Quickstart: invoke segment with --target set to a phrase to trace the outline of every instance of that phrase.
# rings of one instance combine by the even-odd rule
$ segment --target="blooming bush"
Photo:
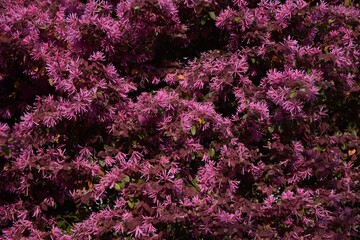
[[[360,121],[360,4],[350,0],[232,0],[107,0],[88,1],[72,0],[1,0],[0,6],[0,235],[6,239],[309,239],[354,239],[360,236],[360,175],[359,163],[360,140],[358,133]]]

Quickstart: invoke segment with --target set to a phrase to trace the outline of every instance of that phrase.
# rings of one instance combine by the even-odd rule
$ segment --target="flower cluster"
[[[54,0],[1,0],[0,8],[0,235],[7,239],[320,239],[359,239],[360,213],[360,140],[359,136],[360,102],[360,5],[354,1],[322,0],[231,0]]]

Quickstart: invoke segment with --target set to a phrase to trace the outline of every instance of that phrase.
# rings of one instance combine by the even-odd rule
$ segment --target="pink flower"
[[[91,61],[105,61],[105,57],[103,53],[99,51],[94,53],[89,57],[90,62]]]
[[[115,232],[119,232],[124,233],[125,229],[124,231],[124,224],[121,222],[118,223],[113,227],[115,231]]]
[[[35,217],[39,217],[42,211],[41,210],[40,206],[35,206],[34,209],[33,215],[31,216]]]
[[[144,232],[145,233],[150,236],[151,236],[156,233],[157,229],[150,223],[144,223],[141,227],[141,228]]]

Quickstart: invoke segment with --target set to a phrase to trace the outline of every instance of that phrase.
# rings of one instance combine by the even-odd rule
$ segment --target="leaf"
[[[101,160],[99,160],[99,164],[102,168],[103,167],[105,166],[105,162]]]
[[[100,169],[98,172],[98,174],[102,177],[106,176],[105,175],[105,172]]]
[[[329,46],[327,44],[324,48],[324,51],[327,55],[329,52]]]
[[[282,133],[283,131],[282,126],[280,124],[278,127],[279,132]]]
[[[130,177],[127,175],[126,175],[123,180],[124,181],[127,183],[130,182]]]
[[[204,118],[199,118],[198,121],[200,125],[202,125],[206,122]]]
[[[118,191],[123,190],[121,189],[125,188],[125,182],[121,181],[122,182],[116,183],[115,184],[114,188]]]
[[[145,184],[145,179],[140,178],[137,182],[137,184],[142,185],[144,182]]]
[[[12,152],[11,151],[8,147],[4,146],[2,146],[2,151],[9,157],[13,156],[12,155]]]
[[[345,0],[344,4],[346,8],[347,7],[350,7],[351,5],[351,0]]]
[[[214,148],[210,148],[209,150],[209,154],[211,158],[215,156],[215,152],[216,153]]]
[[[132,209],[133,209],[137,206],[135,205],[140,201],[136,199],[132,198],[134,197],[129,197],[131,198],[127,201],[128,206]]]
[[[353,150],[348,150],[348,155],[351,156],[355,154],[356,153],[356,149],[351,149]]]
[[[56,224],[58,228],[61,228],[66,225],[65,221],[63,220],[61,220],[56,223]]]
[[[274,128],[270,126],[268,128],[269,133],[273,133],[274,132]]]
[[[216,14],[213,12],[209,12],[209,14],[210,18],[214,20],[215,22],[216,18]]]
[[[191,133],[193,136],[196,135],[196,127],[194,124],[191,128]]]
[[[115,187],[114,185],[115,190],[120,191],[121,189],[120,184],[119,183],[115,183]]]
[[[200,190],[198,186],[198,182],[197,178],[193,178],[191,181],[192,186],[194,187],[196,191],[200,192]]]
[[[184,80],[185,78],[185,76],[181,74],[179,75],[178,76],[179,81],[180,80]]]
[[[296,97],[297,96],[297,92],[295,91],[290,94],[290,99],[292,99]]]
[[[132,209],[135,207],[135,203],[129,200],[130,201],[127,201],[128,206]]]
[[[88,181],[87,184],[88,184],[88,188],[91,189],[93,188],[93,183],[90,181]]]

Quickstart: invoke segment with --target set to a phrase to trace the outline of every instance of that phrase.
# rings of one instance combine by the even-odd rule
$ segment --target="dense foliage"
[[[360,236],[360,160],[360,120],[360,5],[350,0],[125,0],[91,1],[69,0],[0,0],[0,236],[6,239],[314,239],[354,239]]]

